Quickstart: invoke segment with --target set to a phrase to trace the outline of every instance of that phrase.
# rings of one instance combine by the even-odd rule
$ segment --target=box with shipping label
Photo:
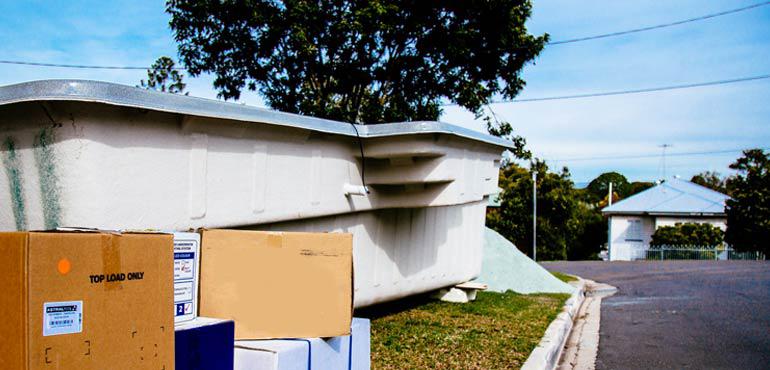
[[[135,369],[139,368],[174,369],[173,272],[172,236],[168,234],[85,232],[0,232],[0,279],[3,283],[3,292],[0,296],[0,336],[0,369]]]
[[[370,322],[366,319],[354,318],[351,327],[351,334],[347,336],[340,336],[329,338],[276,339],[270,340],[252,340],[236,341],[234,370],[257,370],[262,369],[285,370],[302,370],[306,369],[321,370],[370,370]]]
[[[174,299],[175,321],[176,323],[192,320],[197,316],[198,304],[198,284],[200,261],[200,234],[191,232],[174,232]]]
[[[301,338],[306,337],[329,337],[349,334],[352,315],[353,292],[352,277],[352,235],[341,233],[290,233],[235,230],[202,230],[201,237],[200,315],[233,319],[235,323],[235,339]]]
[[[234,344],[234,321],[202,317],[198,317],[192,320],[177,324],[175,331],[175,358],[176,370],[196,370],[200,369],[213,370],[233,370]]]

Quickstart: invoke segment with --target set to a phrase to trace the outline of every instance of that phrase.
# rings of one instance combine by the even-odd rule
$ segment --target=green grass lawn
[[[577,281],[578,279],[574,276],[559,272],[553,271],[552,274],[556,277],[564,282]]]
[[[506,293],[479,292],[477,301],[464,304],[441,302],[422,297],[412,298],[363,310],[357,310],[356,315],[371,318],[371,357],[373,369],[480,369],[519,368],[539,342],[547,327],[561,310],[564,303],[569,296],[565,294],[551,294],[523,295],[510,292]]]

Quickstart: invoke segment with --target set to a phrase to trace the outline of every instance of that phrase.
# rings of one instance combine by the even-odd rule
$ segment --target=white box
[[[197,317],[198,309],[198,293],[200,261],[200,234],[191,232],[174,232],[174,303],[175,321],[176,323],[188,321]]]
[[[310,338],[259,340],[244,340],[235,342],[234,370],[261,370],[265,369],[278,370],[370,370],[370,323],[368,319],[354,318],[351,327],[351,335],[328,338]]]

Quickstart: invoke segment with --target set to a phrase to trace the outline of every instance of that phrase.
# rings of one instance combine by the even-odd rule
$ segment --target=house
[[[659,226],[672,226],[678,223],[709,223],[723,230],[726,229],[725,201],[730,197],[726,195],[694,183],[677,178],[673,178],[616,203],[603,209],[602,213],[608,217],[609,260],[632,260],[644,257],[651,241],[651,236]]]

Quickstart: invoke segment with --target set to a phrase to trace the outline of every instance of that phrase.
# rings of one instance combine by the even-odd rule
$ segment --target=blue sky
[[[603,172],[615,169],[633,180],[653,180],[661,176],[660,157],[635,159],[575,160],[582,158],[659,154],[663,143],[671,144],[670,153],[718,151],[752,147],[770,147],[770,79],[736,84],[644,94],[584,99],[494,105],[495,112],[511,122],[518,133],[526,138],[532,151],[555,167],[568,166],[576,182],[588,181]],[[629,89],[770,74],[770,5],[756,9],[685,25],[624,36],[548,47],[533,64],[523,70],[527,86],[520,99],[589,92]],[[6,1],[0,3],[0,59],[56,63],[119,65],[149,65],[160,55],[176,56],[176,50],[162,1]],[[679,0],[673,1],[534,0],[534,14],[527,26],[532,33],[548,32],[555,41],[669,22],[753,4],[760,0],[735,1]],[[85,78],[134,85],[146,74],[142,71],[79,70],[0,65],[0,85],[47,78]],[[687,177],[706,169],[728,174],[728,164],[740,154],[734,153],[668,157],[666,174]],[[461,108],[447,107],[441,120],[481,130],[481,124]],[[214,98],[210,75],[187,80],[191,95]],[[252,105],[263,105],[256,93],[246,93],[240,101]]]

